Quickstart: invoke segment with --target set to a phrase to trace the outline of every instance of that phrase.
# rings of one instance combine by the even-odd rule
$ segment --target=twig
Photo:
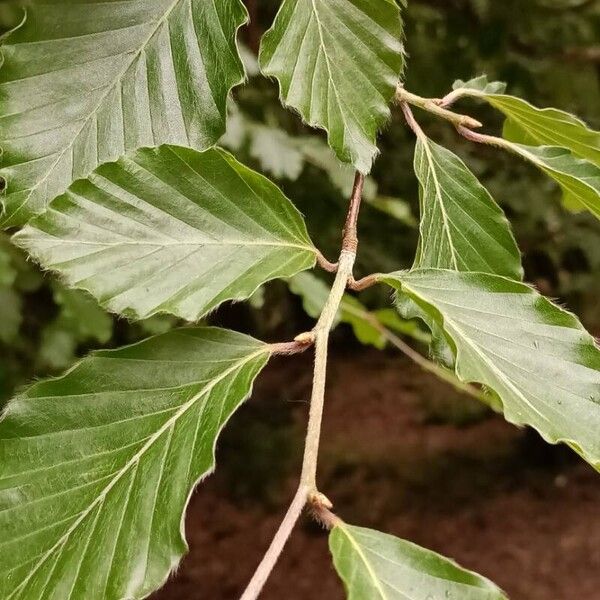
[[[446,109],[441,106],[438,101],[421,97],[408,91],[401,87],[398,87],[396,95],[397,99],[401,102],[405,102],[418,107],[452,123],[457,127],[460,126],[473,129],[482,127],[482,123],[467,115],[458,114]]]
[[[424,370],[436,376],[436,377],[449,384],[457,390],[489,405],[489,402],[485,395],[472,385],[462,382],[453,374],[424,357],[386,327],[373,317],[370,321],[373,326],[378,329],[384,338]]]
[[[365,178],[363,174],[357,172],[356,174],[348,212],[343,232],[343,240],[342,249],[349,252],[356,252],[358,246],[357,225],[358,218],[361,204]]]
[[[312,346],[314,342],[314,336],[310,336],[302,334],[294,340],[290,342],[278,343],[270,344],[269,347],[272,355],[292,355],[302,353]]]
[[[475,132],[467,128],[461,126],[457,126],[457,132],[470,141],[493,146],[505,149],[514,153],[514,148],[512,143],[502,138]]]
[[[426,137],[422,129],[416,120],[412,111],[408,103],[402,101],[400,105],[402,110],[406,121],[410,128],[415,134],[418,138],[422,140]]]
[[[352,290],[359,292],[371,287],[379,282],[378,280],[380,276],[379,274],[373,274],[362,278],[356,281],[352,276],[349,280],[347,287]]]
[[[259,595],[275,565],[282,551],[289,536],[302,512],[307,501],[307,488],[300,485],[294,497],[282,522],[260,564],[243,594],[240,600],[255,600]]]
[[[317,250],[317,261],[318,265],[326,271],[332,273],[337,272],[338,268],[338,263],[333,263],[328,260],[321,252],[322,251]]]
[[[340,304],[345,292],[347,283],[351,276],[356,254],[344,249],[340,256],[338,273],[331,289],[330,294],[315,328],[315,361],[308,430],[306,440],[301,482],[313,492],[317,492],[316,479],[316,474],[321,425],[324,403],[329,335],[335,321]]]
[[[272,542],[240,600],[256,600],[275,565],[304,507],[308,503],[313,509],[316,505],[326,508],[331,505],[323,501],[324,497],[317,489],[316,478],[325,392],[329,335],[332,328],[348,283],[351,279],[358,245],[357,232],[357,221],[361,202],[365,176],[357,173],[344,229],[342,247],[335,279],[318,321],[314,329],[315,357],[313,383],[307,432],[300,483],[291,505]]]

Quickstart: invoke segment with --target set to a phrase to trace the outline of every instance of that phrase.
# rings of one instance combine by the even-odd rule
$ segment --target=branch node
[[[316,336],[313,330],[308,332],[304,332],[297,335],[294,339],[295,342],[306,345],[310,345],[314,344]]]
[[[307,509],[312,518],[329,531],[333,528],[342,521],[332,511],[333,505],[329,499],[326,496],[319,492],[315,492],[309,495],[307,503]]]

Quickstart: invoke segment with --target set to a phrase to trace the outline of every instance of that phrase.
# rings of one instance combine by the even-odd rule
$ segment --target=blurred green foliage
[[[406,87],[423,96],[440,97],[449,91],[454,80],[484,73],[507,82],[509,93],[521,96],[539,106],[552,106],[575,113],[596,128],[600,127],[600,1],[590,0],[412,0],[405,11],[408,60]],[[420,113],[416,115],[431,137],[460,154],[507,211],[523,253],[527,278],[545,294],[558,298],[579,315],[592,332],[600,333],[600,226],[591,216],[570,214],[561,207],[558,188],[530,166],[491,148],[474,147],[458,137],[451,126]],[[321,134],[307,129],[296,115],[280,107],[276,84],[259,76],[252,52],[279,5],[279,0],[260,0],[253,24],[245,33],[249,84],[237,90],[225,144],[244,161],[275,179],[306,216],[313,240],[331,260],[337,254],[352,172],[335,161]],[[0,403],[16,387],[34,377],[63,370],[88,349],[131,342],[174,326],[177,320],[162,316],[134,325],[107,315],[84,293],[65,289],[54,277],[40,272],[2,235],[0,245]],[[412,166],[414,140],[397,110],[380,139],[381,156],[375,165],[360,223],[361,244],[356,276],[410,266],[417,242],[418,189]],[[294,332],[307,323],[299,300],[277,281],[234,317],[267,337],[273,337],[276,331]],[[502,117],[488,107],[466,100],[456,107],[484,121],[488,132],[500,132]],[[22,13],[7,3],[0,3],[0,32],[19,22]],[[360,297],[370,309],[389,306],[387,291],[369,290]]]

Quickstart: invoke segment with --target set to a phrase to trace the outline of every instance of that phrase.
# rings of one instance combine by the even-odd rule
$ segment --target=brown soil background
[[[506,590],[512,600],[600,600],[600,478],[567,449],[546,446],[535,433],[514,428],[498,417],[481,418],[482,411],[398,356],[336,351],[331,362],[320,469],[320,487],[335,503],[337,513],[349,522],[386,531],[435,550],[487,576]],[[218,472],[201,485],[191,500],[186,525],[190,551],[178,572],[152,600],[237,600],[272,537],[294,491],[300,462],[310,383],[310,356],[299,360],[279,359],[261,376],[252,399],[236,414],[218,446]],[[343,600],[344,593],[329,560],[326,533],[306,518],[297,527],[261,598],[265,600]]]

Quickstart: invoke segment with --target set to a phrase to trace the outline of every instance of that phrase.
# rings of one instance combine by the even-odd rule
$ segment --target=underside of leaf
[[[242,81],[244,72],[236,44],[237,30],[248,18],[241,0],[125,0],[106,2],[63,0],[38,0],[29,4],[26,23],[13,34],[3,46],[4,64],[0,72],[0,145],[3,150],[1,176],[8,181],[3,226],[22,225],[30,217],[41,212],[50,200],[63,192],[74,180],[85,177],[101,163],[115,160],[125,152],[142,147],[169,143],[189,146],[201,150],[211,147],[225,131],[226,99],[232,87]]]
[[[62,600],[96,598],[105,600],[142,599],[162,584],[187,549],[183,531],[183,514],[194,486],[215,468],[214,448],[222,427],[251,391],[253,381],[269,358],[268,346],[241,334],[212,328],[181,329],[120,350],[98,352],[83,360],[62,378],[38,383],[10,402],[0,422],[0,597],[4,600]]]
[[[273,183],[239,163],[229,153],[216,149],[200,152],[179,147],[163,146],[156,149],[144,149],[98,168],[88,179],[79,181],[53,202],[47,212],[34,220],[13,238],[45,267],[58,271],[70,285],[87,290],[107,309],[134,318],[144,318],[164,311],[194,322],[224,301],[246,299],[262,284],[277,277],[289,277],[314,265],[316,252],[309,238],[301,215]]]
[[[527,285],[501,277],[482,273],[464,273],[430,269],[395,273],[381,277],[384,281],[414,302],[443,333],[455,352],[456,373],[465,382],[482,384],[495,393],[501,401],[506,419],[514,424],[532,426],[550,443],[564,442],[571,446],[596,468],[600,467],[600,351],[592,338],[573,315],[553,304]]]

